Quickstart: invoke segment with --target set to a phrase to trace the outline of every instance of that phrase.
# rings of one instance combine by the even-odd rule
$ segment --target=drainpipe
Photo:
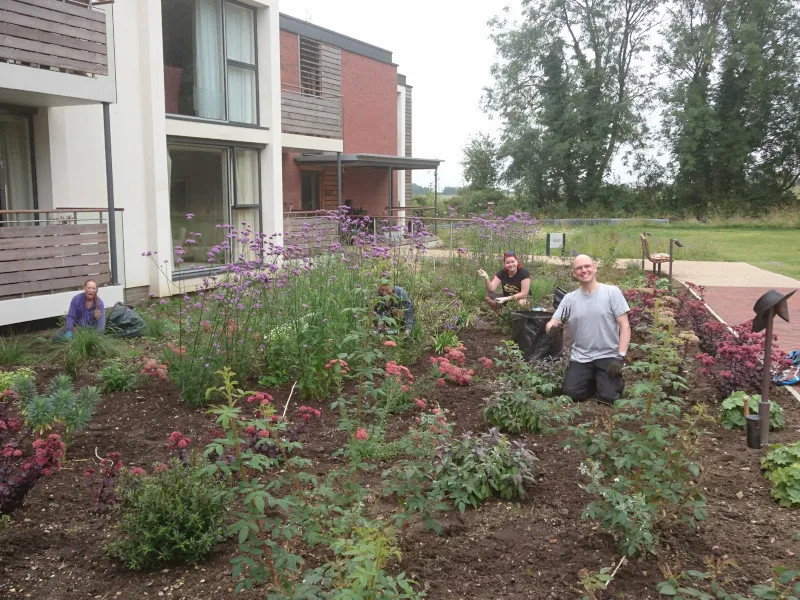
[[[113,174],[112,148],[110,122],[110,104],[106,102],[102,103],[103,110],[105,152],[107,195],[109,230],[111,281],[111,285],[119,285],[118,261],[116,240],[117,239]]]
[[[337,152],[337,187],[338,207],[341,207],[343,203],[342,200],[342,173],[341,152]]]

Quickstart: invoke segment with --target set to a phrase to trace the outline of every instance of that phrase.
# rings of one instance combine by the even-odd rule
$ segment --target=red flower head
[[[418,398],[414,400],[416,404],[421,410],[425,410],[427,406],[427,400],[422,398]]]
[[[385,341],[383,345],[387,347],[396,347],[397,345],[396,341],[388,340],[386,341]]]
[[[368,439],[368,435],[366,429],[362,428],[358,428],[357,432],[356,433],[356,439],[361,440],[366,440]]]

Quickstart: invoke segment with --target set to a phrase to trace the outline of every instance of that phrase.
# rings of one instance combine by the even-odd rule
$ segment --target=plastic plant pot
[[[760,428],[760,416],[756,414],[745,416],[746,422],[746,427],[747,447],[753,449],[761,449]]]

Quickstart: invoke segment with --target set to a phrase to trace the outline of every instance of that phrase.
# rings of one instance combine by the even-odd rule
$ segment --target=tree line
[[[522,208],[546,213],[593,214],[707,215],[711,213],[759,214],[777,208],[798,209],[796,188],[800,171],[800,8],[794,0],[523,0],[523,18],[513,23],[506,12],[489,22],[498,57],[491,71],[492,85],[485,90],[484,109],[501,123],[498,139],[478,134],[465,146],[463,161],[467,192],[475,197],[502,196]],[[635,176],[632,183],[619,184],[618,173],[623,167]]]

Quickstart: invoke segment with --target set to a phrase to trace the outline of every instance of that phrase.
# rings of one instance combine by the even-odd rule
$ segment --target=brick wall
[[[294,157],[300,153],[284,152],[282,156],[283,197],[283,210],[288,211],[290,206],[293,206],[293,210],[301,210],[301,177],[299,169],[294,161]]]
[[[342,76],[344,153],[369,153],[387,155],[397,155],[397,67],[392,65],[349,52],[342,51]],[[388,204],[388,170],[349,169],[344,179],[343,199],[352,199],[354,208],[366,208],[370,214],[383,215]],[[395,195],[397,190],[395,173]]]
[[[280,54],[281,82],[293,86],[299,86],[299,40],[296,34],[280,30]]]

